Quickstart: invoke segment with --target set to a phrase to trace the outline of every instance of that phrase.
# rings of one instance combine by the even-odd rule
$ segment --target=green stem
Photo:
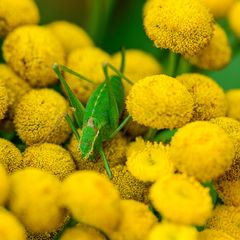
[[[168,67],[166,73],[168,76],[174,76],[175,74],[177,59],[177,54],[174,53],[170,51],[169,54],[169,58]]]
[[[182,73],[187,73],[191,72],[191,68],[192,68],[191,64],[184,59],[184,57],[181,57],[179,63],[177,71],[177,75],[184,74]]]
[[[149,140],[149,141],[153,140],[158,130],[153,128],[150,128],[146,134],[144,138],[145,140]]]
[[[110,136],[110,139],[115,137],[120,131],[129,121],[131,118],[131,117],[129,114],[118,127]]]
[[[101,147],[99,152],[102,159],[103,159],[104,165],[105,168],[109,178],[111,179],[112,177],[112,173],[110,168],[109,163],[107,159],[103,149]]]

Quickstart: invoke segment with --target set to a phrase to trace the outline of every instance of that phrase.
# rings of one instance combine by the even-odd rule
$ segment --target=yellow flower
[[[198,234],[197,230],[194,227],[165,222],[158,224],[151,230],[147,239],[148,240],[174,240],[198,240]]]
[[[227,177],[222,177],[217,180],[214,183],[215,188],[219,196],[223,201],[225,205],[232,205],[238,207],[240,207],[240,196],[239,192],[240,186],[240,179],[234,180],[228,180]]]
[[[193,1],[191,0],[168,0],[162,1],[160,0],[151,1],[144,11],[144,24],[145,30],[148,36],[154,43],[156,47],[161,48],[169,49],[174,52],[189,56],[193,56],[199,53],[210,41],[213,35],[213,18],[205,6],[198,0]]]
[[[240,89],[232,89],[234,90],[229,90],[226,94],[227,101],[228,105],[227,116],[235,119],[239,121],[240,121],[240,107],[239,103],[240,99]]]
[[[31,25],[17,28],[7,36],[3,44],[3,55],[5,60],[15,72],[28,82],[35,87],[42,87],[57,82],[57,78],[52,68],[52,64],[56,62],[61,64],[64,63],[64,51],[60,43],[51,32],[44,27]]]
[[[43,170],[47,171],[55,175],[61,180],[62,180],[67,176],[71,174],[76,168],[75,164],[69,152],[63,148],[61,146],[49,143],[44,143],[42,144],[34,145],[27,148],[23,154],[23,167],[32,167],[39,168]]]
[[[26,240],[25,230],[21,223],[20,222],[13,214],[2,208],[0,208],[0,226],[1,240]]]
[[[190,63],[200,68],[210,70],[219,70],[225,67],[231,61],[232,51],[227,35],[224,30],[220,25],[216,24],[214,27],[214,33],[213,37],[208,45],[201,51],[195,56],[189,58]]]
[[[0,120],[4,118],[5,117],[5,113],[7,112],[9,102],[8,101],[8,95],[7,90],[1,78],[0,81]]]
[[[221,178],[225,178],[231,181],[231,180],[235,180],[240,179],[240,122],[234,119],[226,117],[218,117],[220,118],[212,119],[211,122],[217,125],[223,129],[229,136],[233,142],[235,150],[235,154],[231,168],[227,171],[225,173]]]
[[[194,111],[192,120],[209,120],[215,117],[225,116],[227,109],[227,104],[225,95],[223,89],[212,79],[206,76],[200,74],[194,73],[187,73],[189,74],[184,74],[177,77],[178,82],[179,81],[184,85],[185,85],[189,92],[192,96],[194,101]]]
[[[51,89],[35,89],[24,95],[21,99],[16,108],[15,112],[14,121],[16,129],[19,136],[25,143],[29,145],[37,143],[48,142],[59,144],[65,142],[69,135],[71,130],[68,124],[65,119],[65,114],[69,112],[69,106],[66,100],[58,93]]]
[[[23,170],[19,170],[10,177],[10,196],[9,205],[10,209],[23,223],[29,231],[39,233],[43,233],[49,231],[54,231],[58,229],[63,222],[65,217],[65,212],[59,205],[58,201],[59,199],[60,183],[58,179],[50,173],[42,171],[43,170],[32,168],[27,168]]]
[[[202,0],[203,4],[207,7],[214,16],[216,18],[221,18],[226,17],[229,11],[236,0],[220,0],[222,1],[216,0]]]
[[[0,138],[0,164],[2,164],[8,173],[11,173],[17,170],[22,168],[22,155],[18,148],[12,143],[6,139]]]
[[[72,228],[68,228],[64,233],[61,238],[61,240],[105,240],[105,238],[100,232],[95,229],[82,224],[83,225],[79,224],[76,227]]]
[[[21,97],[30,90],[30,87],[28,83],[15,74],[11,68],[8,65],[4,64],[0,64],[0,75],[6,87],[8,95],[8,103],[9,107],[10,115],[13,115],[14,113],[15,108]]]
[[[237,37],[240,38],[240,2],[238,1],[236,1],[234,5],[232,7],[228,15],[228,18],[229,24],[232,30]]]
[[[208,220],[207,225],[208,228],[222,231],[229,235],[230,236],[235,239],[240,239],[240,230],[239,226],[240,216],[240,207],[227,206],[223,205],[218,205],[214,210],[212,215],[210,219]]]
[[[39,17],[39,12],[38,8],[36,4],[33,0],[1,0],[0,5],[0,35],[1,37],[5,36],[11,31],[15,28],[22,25],[35,24],[39,22],[40,15]]]
[[[136,178],[128,171],[126,166],[120,165],[118,165],[110,169],[112,170],[113,177],[111,180],[118,190],[122,199],[131,199],[136,200],[140,202],[147,202],[147,197],[149,188],[149,184],[141,181]]]
[[[91,171],[78,171],[67,177],[63,182],[61,189],[61,194],[60,198],[62,205],[69,209],[76,220],[93,226],[103,231],[107,234],[111,232],[117,228],[121,216],[120,207],[120,198],[118,192],[113,185],[107,178],[103,176],[98,173]]]
[[[232,141],[230,137],[221,128],[214,124],[209,122],[199,121],[195,121],[197,122],[190,123],[178,130],[172,139],[170,153],[170,157],[173,162],[179,171],[190,175],[195,177],[201,181],[208,181],[221,175],[230,168],[234,157],[234,146]]]
[[[174,173],[174,168],[172,163],[169,158],[169,147],[165,146],[161,143],[144,142],[143,138],[137,138],[135,142],[131,143],[128,148],[127,155],[127,162],[126,162],[128,170],[137,178],[143,181],[154,181],[161,177]]]
[[[88,35],[82,28],[75,24],[67,21],[56,21],[46,25],[47,28],[51,30],[54,35],[56,36],[63,46],[67,54],[71,52],[73,50],[77,48],[81,48],[86,47],[93,46],[94,44],[92,40]]]
[[[160,64],[152,55],[148,53],[141,50],[133,49],[128,49],[130,50],[126,50],[125,63],[125,69],[124,74],[134,83],[138,81],[139,80],[152,75],[156,75],[162,73],[162,68]],[[119,52],[112,56],[113,58],[113,62],[116,68],[118,68],[121,64],[121,53]],[[125,90],[127,96],[131,88],[131,85],[124,80],[123,81],[124,86]]]
[[[150,190],[150,199],[155,208],[166,218],[176,223],[195,225],[203,225],[210,216],[212,209],[212,200],[209,194],[209,189],[205,188],[197,181],[193,178],[183,175],[177,174],[175,175],[171,175],[165,178],[159,180],[154,183]]]
[[[0,166],[0,193],[1,191],[0,198],[0,205],[4,205],[8,197],[10,188],[9,185],[9,179],[7,173],[1,163]]]
[[[122,213],[121,217],[121,221],[116,232],[115,232],[109,237],[113,240],[139,240],[146,239],[147,236],[151,228],[157,223],[157,219],[148,208],[148,206],[142,203],[132,200],[122,200],[121,203],[121,209]]]
[[[235,240],[237,239],[233,238],[230,236],[221,231],[219,231],[212,229],[205,229],[205,230],[199,233],[199,237],[198,240]]]
[[[110,167],[113,167],[126,161],[126,156],[127,140],[121,133],[116,136],[116,137],[109,141],[103,143],[103,148],[106,156],[109,162]],[[68,145],[68,149],[69,151],[72,155],[76,163],[79,170],[94,170],[100,172],[104,171],[104,165],[102,159],[98,156],[93,160],[92,161],[83,159],[81,155],[81,153],[79,149],[79,144],[74,134],[70,139],[70,143]],[[81,130],[78,130],[79,134],[81,134]]]
[[[165,75],[157,75],[153,76],[147,77],[137,82],[131,89],[126,101],[127,109],[134,121],[135,121],[148,127],[160,129],[170,128],[171,129],[180,127],[189,122],[192,116],[193,108],[193,100],[190,94],[185,87],[173,78],[169,77]]]
[[[71,74],[67,73],[65,75],[67,81],[71,88],[79,99],[84,103],[86,103],[92,92],[95,88],[97,84],[101,83],[105,79],[102,67],[102,62],[111,62],[111,57],[107,53],[100,49],[95,47],[85,47],[87,48],[77,49],[73,50],[68,56],[67,61],[67,66],[71,69],[77,72],[91,80],[96,84],[90,83],[84,80],[81,80]]]

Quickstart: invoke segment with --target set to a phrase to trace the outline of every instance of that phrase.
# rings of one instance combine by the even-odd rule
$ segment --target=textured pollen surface
[[[32,167],[39,168],[43,170],[47,171],[55,175],[61,180],[62,180],[67,176],[71,174],[75,169],[75,164],[69,152],[63,148],[61,146],[49,143],[42,143],[44,144],[35,145],[28,147],[25,151],[23,155],[23,167]]]
[[[56,36],[63,46],[67,54],[71,52],[73,50],[77,48],[81,48],[86,47],[93,46],[94,44],[90,37],[88,35],[82,28],[75,24],[70,22],[64,21],[56,21],[46,26],[46,27],[51,30],[54,35]]]
[[[211,217],[208,221],[207,223],[207,227],[212,229],[219,230],[224,232],[230,236],[235,239],[240,239],[240,231],[239,227],[240,219],[240,207],[237,207],[220,205],[215,208]]]
[[[170,153],[170,157],[173,162],[177,168],[180,171],[193,176],[202,181],[207,181],[218,177],[231,167],[234,156],[234,147],[233,143],[227,133],[219,127],[212,123],[208,122],[200,121],[195,121],[197,122],[190,123],[178,130],[172,139]]]
[[[127,151],[127,162],[126,162],[128,170],[130,171],[132,175],[141,180],[146,182],[150,181],[152,182],[156,180],[161,177],[165,177],[166,175],[174,173],[174,167],[172,163],[169,158],[169,147],[165,146],[161,143],[144,142],[143,138],[137,138],[135,142],[131,143]]]
[[[198,0],[193,1],[191,0],[168,0],[162,1],[151,1],[145,9],[144,14],[144,24],[145,30],[148,36],[154,43],[156,47],[169,49],[174,52],[187,56],[194,56],[209,43],[213,35],[213,18],[206,7]]]
[[[128,96],[126,101],[127,109],[134,121],[135,121],[146,126],[159,129],[163,129],[167,128],[171,129],[180,127],[189,122],[192,117],[193,107],[193,100],[190,94],[187,90],[186,87],[173,78],[169,77],[165,75],[154,75],[156,76],[147,77],[141,80],[134,84]]]
[[[65,142],[69,135],[71,130],[67,123],[65,119],[65,115],[69,112],[69,107],[67,101],[58,93],[53,90],[49,89],[40,89],[36,90],[32,90],[28,93],[24,95],[19,103],[16,108],[14,120],[16,130],[19,136],[25,143],[29,145],[37,143],[49,142],[59,144]]]
[[[55,63],[64,64],[64,51],[62,46],[60,43],[50,31],[44,27],[38,26],[34,26],[30,25],[17,28],[8,35],[3,44],[3,55],[5,60],[18,75],[19,75],[33,86],[36,87],[42,87],[57,82],[57,78],[51,66]]]
[[[1,37],[5,36],[11,31],[15,28],[22,25],[35,24],[39,23],[39,17],[40,19],[39,12],[37,6],[34,1],[35,0],[1,0],[0,3],[0,35]]]
[[[195,56],[189,58],[189,61],[194,65],[200,68],[210,70],[219,70],[225,67],[230,62],[232,54],[232,51],[227,35],[224,30],[220,25],[216,24],[214,27],[214,33],[213,37],[210,42],[200,53]]]
[[[18,148],[12,143],[6,139],[0,138],[0,162],[4,167],[9,174],[17,170],[22,168],[22,155]]]
[[[184,225],[171,223],[166,222],[162,222],[164,223],[158,224],[151,230],[147,239],[148,240],[158,240],[162,239],[167,240],[198,240],[198,234],[197,230],[193,227]]]
[[[8,108],[8,93],[4,83],[2,79],[0,79],[0,120],[4,118],[5,116],[5,114]]]
[[[144,78],[148,76],[155,75],[162,73],[162,68],[160,64],[152,55],[146,52],[140,50],[134,49],[130,49],[125,51],[125,65],[124,74],[134,83],[135,83],[139,80]],[[120,51],[112,56],[115,67],[119,69],[119,68],[121,64],[121,55]],[[124,87],[127,95],[130,89],[131,89],[131,85],[124,80],[123,81]]]
[[[226,94],[227,101],[228,105],[227,116],[235,119],[239,121],[240,121],[240,106],[239,102],[240,100],[240,89],[232,89],[234,90],[229,90]]]
[[[206,76],[200,74],[194,73],[187,73],[189,74],[184,74],[177,77],[177,80],[183,84],[187,89],[192,96],[194,103],[194,108],[192,120],[196,121],[197,120],[209,120],[216,117],[225,116],[227,109],[227,103],[225,95],[223,89],[212,79]]]
[[[146,237],[151,228],[157,223],[157,219],[148,208],[148,206],[142,203],[132,200],[122,200],[121,203],[122,218],[119,226],[116,232],[115,232],[110,236],[112,240],[139,240],[146,239]]]
[[[212,229],[205,229],[205,230],[199,233],[199,239],[197,240],[235,240],[235,238],[233,238],[225,233],[219,230],[219,231]]]
[[[3,208],[0,208],[0,226],[1,240],[3,237],[3,240],[26,240],[25,231],[24,227],[16,217],[12,214]]]
[[[29,231],[39,233],[43,233],[49,231],[55,231],[63,224],[65,216],[65,211],[61,209],[58,203],[59,195],[60,183],[56,177],[49,173],[43,171],[39,169],[31,168],[26,168],[26,169],[18,171],[11,176],[10,183],[11,188],[10,195],[9,206],[11,210],[24,224]]]
[[[61,194],[60,198],[62,205],[69,209],[73,215],[74,218],[79,221],[97,228],[103,231],[107,234],[115,230],[119,223],[120,217],[120,197],[118,192],[113,185],[107,178],[103,176],[98,173],[91,171],[79,171],[72,174],[66,178],[63,182],[61,189]]]
[[[236,1],[236,2],[232,7],[229,13],[228,18],[229,23],[232,30],[239,39],[240,39],[240,2],[238,1]]]
[[[9,192],[10,188],[9,183],[9,179],[6,171],[2,165],[1,163],[0,165],[0,193],[1,191],[0,200],[0,206],[4,205],[8,197]]]
[[[178,174],[179,175],[173,175],[157,181],[155,182],[150,190],[150,199],[155,208],[166,218],[176,223],[179,223],[193,225],[203,225],[211,214],[212,208],[212,202],[211,198],[209,194],[209,189],[205,188],[197,181],[193,178]]]
[[[111,58],[109,54],[98,48],[94,47],[85,47],[87,48],[77,49],[73,50],[68,56],[67,62],[67,66],[71,69],[77,72],[91,80],[92,80],[95,84],[82,80],[68,73],[65,74],[66,79],[71,88],[78,98],[84,103],[86,103],[92,92],[97,84],[101,83],[104,79],[104,74],[102,68],[102,64],[105,62],[112,62]]]

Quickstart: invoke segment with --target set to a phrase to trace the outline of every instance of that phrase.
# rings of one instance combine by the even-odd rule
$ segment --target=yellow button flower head
[[[128,171],[126,166],[120,165],[118,165],[110,169],[112,170],[113,177],[111,180],[118,190],[122,199],[131,199],[136,200],[141,202],[145,202],[148,200],[147,197],[149,188],[149,184],[143,182],[137,179]]]
[[[22,168],[22,155],[20,151],[14,144],[7,140],[2,138],[0,138],[0,164],[2,164],[8,173],[11,173],[21,168]]]
[[[102,62],[111,62],[111,58],[109,54],[98,48],[94,47],[85,47],[87,48],[76,49],[71,52],[68,56],[67,61],[67,66],[71,69],[77,72],[91,80],[97,84],[101,83],[105,79],[104,74],[102,68]],[[81,80],[71,74],[67,73],[66,72],[65,76],[68,83],[78,98],[84,103],[86,103],[92,92],[96,86],[95,85],[84,80]]]
[[[39,233],[43,233],[49,231],[54,231],[58,229],[63,222],[65,217],[65,211],[61,209],[58,203],[59,196],[60,182],[56,177],[49,173],[43,171],[39,169],[31,168],[25,168],[27,169],[20,170],[13,174],[10,178],[10,196],[9,205],[10,209],[21,221],[29,231]]]
[[[190,123],[178,130],[172,139],[170,153],[170,157],[173,162],[178,169],[180,171],[193,176],[202,181],[208,181],[221,175],[230,168],[234,157],[234,146],[232,141],[230,137],[221,128],[214,124],[209,122],[199,121],[195,121],[197,122]]]
[[[135,83],[139,80],[152,75],[156,75],[162,73],[162,68],[160,64],[152,55],[146,52],[140,50],[134,49],[128,49],[130,50],[126,50],[125,63],[125,68],[124,73],[131,81]],[[113,62],[114,64],[118,69],[121,64],[121,53],[119,52],[113,55]],[[131,89],[131,85],[124,80],[123,81],[124,87],[127,95],[130,89]]]
[[[205,6],[200,1],[184,0],[177,1],[173,0],[161,1],[163,0],[157,0],[149,2],[152,4],[145,8],[144,15],[144,24],[145,30],[148,36],[154,43],[156,47],[169,49],[173,52],[188,56],[194,56],[208,44],[212,37],[213,33],[213,18]]]
[[[0,79],[0,120],[4,118],[8,108],[8,95],[7,90],[4,84],[3,80]]]
[[[67,21],[55,21],[50,24],[46,25],[47,28],[51,30],[54,35],[56,36],[63,46],[67,54],[71,52],[73,50],[77,48],[81,48],[86,47],[93,46],[94,44],[92,40],[88,35],[82,28],[75,24]]]
[[[75,164],[69,152],[63,148],[61,146],[49,143],[44,143],[42,144],[34,145],[27,148],[26,149],[23,155],[23,166],[26,167],[32,167],[39,168],[43,170],[47,171],[55,175],[61,180],[62,180],[72,172],[76,169]]]
[[[109,162],[110,167],[113,167],[119,164],[123,164],[126,160],[127,139],[120,133],[114,138],[110,141],[104,142],[103,147],[106,156]],[[71,154],[72,155],[79,170],[94,170],[100,172],[104,171],[104,167],[102,159],[98,156],[93,160],[92,161],[86,160],[82,158],[81,153],[79,149],[79,144],[74,134],[70,139],[70,143],[68,145],[68,149]],[[79,134],[81,134],[81,130],[78,130]]]
[[[61,240],[105,240],[105,237],[101,234],[97,230],[93,228],[80,225],[81,226],[77,225],[77,227],[67,229],[64,233],[61,238]]]
[[[205,230],[199,233],[199,237],[198,240],[235,240],[235,238],[233,238],[225,233],[221,231],[213,230],[215,229],[205,229]]]
[[[189,122],[192,117],[193,107],[193,100],[190,94],[184,86],[173,78],[165,75],[156,75],[154,76],[147,77],[137,82],[132,88],[128,96],[126,101],[127,109],[134,121],[149,127],[160,129],[170,128],[171,129],[180,127]]]
[[[1,191],[0,198],[0,205],[4,205],[8,197],[9,191],[10,190],[9,183],[9,179],[7,174],[2,164],[0,164],[0,193]]]
[[[195,73],[187,73],[189,74],[184,74],[177,77],[177,80],[181,82],[188,90],[192,96],[194,101],[194,111],[192,120],[209,120],[215,117],[225,116],[227,109],[227,104],[225,95],[223,89],[212,79],[204,75],[199,74]]]
[[[230,9],[236,0],[220,0],[222,1],[216,0],[201,0],[203,3],[210,11],[214,16],[216,18],[221,18],[226,17]]]
[[[240,207],[227,206],[223,205],[218,205],[214,210],[212,215],[210,219],[209,219],[207,223],[207,227],[211,229],[219,230],[224,232],[230,236],[235,239],[240,239],[240,230],[239,226],[240,216]]]
[[[220,25],[216,24],[215,23],[214,29],[214,33],[213,37],[208,45],[201,51],[195,56],[189,58],[190,63],[200,68],[210,70],[219,70],[225,67],[230,62],[232,54],[232,51],[227,35],[224,30]]]
[[[240,38],[240,2],[238,1],[236,1],[236,2],[232,7],[229,13],[228,18],[229,23],[232,30],[237,37]]]
[[[1,240],[26,240],[25,230],[24,228],[17,218],[12,214],[6,210],[2,208],[0,208],[0,226]]]
[[[177,224],[176,224],[165,222],[158,224],[151,230],[147,239],[148,240],[174,240],[198,240],[198,233],[197,231],[194,227]]]
[[[34,24],[38,24],[40,16],[39,15],[39,11],[37,6],[34,1],[35,0],[1,0],[0,5],[0,36],[2,37],[6,35],[15,28],[22,25]]]
[[[127,153],[127,162],[126,162],[128,170],[137,178],[143,181],[154,181],[169,174],[174,173],[174,168],[172,163],[169,158],[169,147],[165,146],[161,143],[144,142],[143,138],[137,138],[135,142],[131,143],[129,147]]]
[[[103,176],[98,173],[91,171],[78,171],[67,177],[63,182],[61,189],[61,194],[60,198],[63,205],[64,206],[69,209],[76,220],[88,224],[101,230],[108,234],[117,228],[121,216],[120,209],[120,198],[118,192],[113,185],[107,178]]]
[[[8,35],[3,44],[3,55],[5,60],[15,72],[28,82],[35,87],[42,87],[56,82],[57,78],[52,68],[52,64],[56,62],[61,64],[64,63],[64,51],[62,46],[52,33],[44,27],[31,25],[27,26],[20,27],[16,29]]]
[[[29,145],[37,143],[45,142],[49,142],[59,144],[65,142],[69,135],[71,130],[65,119],[65,114],[69,112],[69,106],[67,102],[60,94],[53,90],[49,89],[35,89],[24,95],[21,99],[16,108],[15,112],[14,121],[17,132],[19,136],[25,143]]]
[[[216,189],[219,196],[223,201],[225,205],[230,205],[238,207],[240,207],[240,196],[239,192],[240,186],[240,179],[236,180],[229,180],[225,177],[220,178],[214,182],[215,189]]]
[[[147,236],[151,228],[157,223],[157,219],[148,208],[148,206],[142,203],[132,200],[122,200],[121,203],[121,211],[122,209],[121,221],[116,232],[115,232],[109,237],[113,240],[139,240],[146,239]]]
[[[186,175],[175,174],[177,175],[170,175],[167,177],[159,180],[154,183],[150,190],[150,199],[155,208],[162,214],[165,218],[177,223],[187,224],[194,225],[203,225],[210,216],[212,209],[212,202],[211,198],[209,194],[209,189],[205,188],[197,181],[194,178],[185,176]]]
[[[240,99],[240,89],[232,89],[234,90],[229,90],[226,94],[227,101],[228,105],[227,116],[235,119],[239,121],[240,121],[240,107],[239,103]]]
[[[8,65],[4,64],[0,64],[0,75],[6,87],[8,95],[8,106],[10,113],[10,115],[12,115],[17,104],[22,96],[30,90],[30,87],[28,83],[15,74],[11,68]]]
[[[228,178],[226,179],[233,180],[240,179],[240,122],[234,119],[226,117],[220,117],[218,118],[212,119],[211,122],[217,125],[223,129],[229,136],[233,142],[235,150],[235,155],[233,160],[233,164],[231,166],[230,170],[227,171],[223,176],[223,178]]]

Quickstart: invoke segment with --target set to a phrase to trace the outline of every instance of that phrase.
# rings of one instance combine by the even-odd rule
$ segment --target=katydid
[[[114,137],[127,122],[131,118],[128,116],[119,127],[119,120],[124,108],[124,90],[121,78],[123,78],[130,83],[132,82],[110,64],[104,62],[103,69],[105,77],[105,81],[98,86],[93,92],[87,103],[86,108],[85,108],[73,93],[62,75],[61,71],[63,70],[67,71],[84,80],[87,79],[67,67],[54,64],[53,69],[58,76],[68,96],[71,106],[75,109],[74,113],[74,117],[77,124],[77,127],[82,129],[82,134],[79,136],[74,124],[70,117],[68,115],[66,118],[76,137],[79,143],[79,149],[83,158],[91,160],[97,153],[99,153],[104,163],[105,168],[109,177],[111,178],[112,174],[107,160],[103,150],[103,142],[109,140]],[[109,76],[108,71],[109,67],[119,75],[116,76]],[[122,65],[120,69],[123,71],[124,57],[124,53],[123,55]]]

